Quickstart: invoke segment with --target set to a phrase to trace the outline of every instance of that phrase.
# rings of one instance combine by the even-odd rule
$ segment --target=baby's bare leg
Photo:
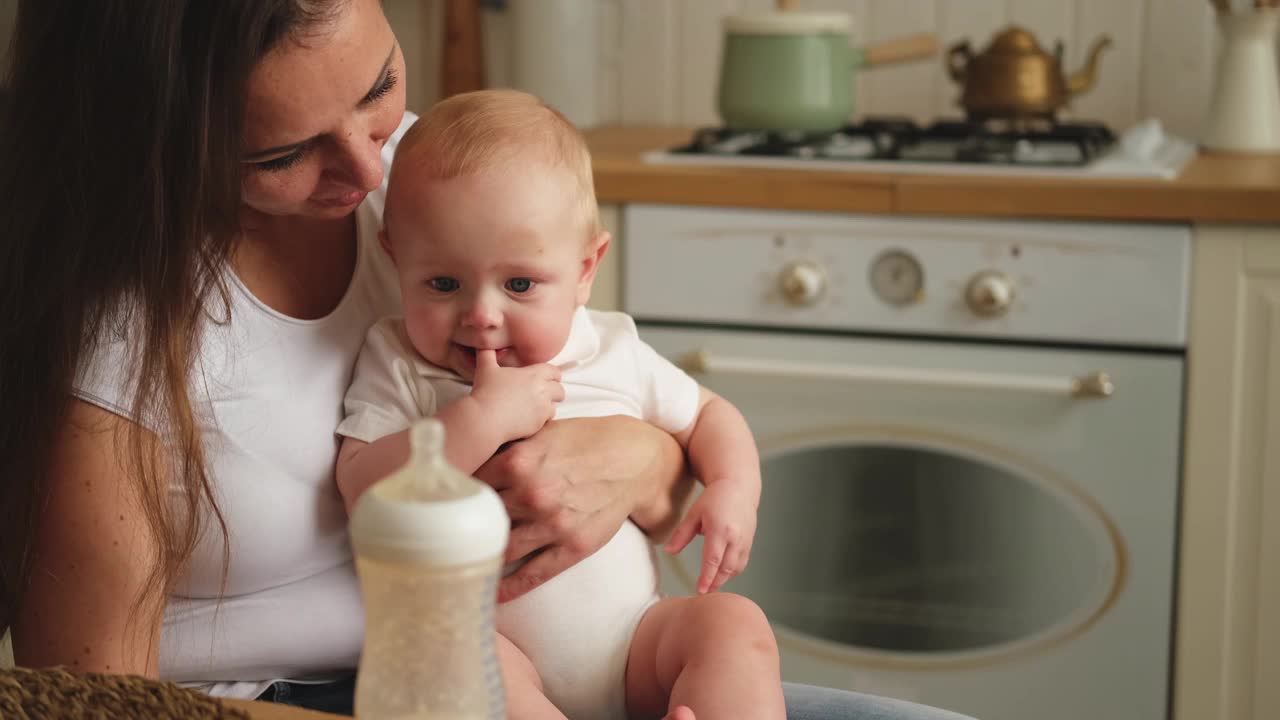
[[[776,640],[762,611],[752,601],[735,594],[718,592],[699,596],[664,599],[648,611],[640,623],[630,649],[626,676],[627,702],[632,720],[664,717],[668,711],[682,705],[691,707],[698,720],[784,720],[785,713]]]
[[[504,636],[498,633],[498,654],[506,696],[507,719],[512,720],[568,720],[543,694],[541,681],[532,663],[523,652]]]

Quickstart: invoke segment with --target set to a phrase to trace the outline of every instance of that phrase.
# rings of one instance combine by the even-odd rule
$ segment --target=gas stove
[[[983,123],[943,119],[924,124],[898,117],[869,117],[831,134],[814,134],[733,130],[708,126],[695,131],[689,142],[645,156],[650,163],[716,164],[860,171],[990,174],[1088,175],[1173,178],[1195,152],[1193,144],[1165,135],[1157,121],[1146,121],[1119,137],[1100,122]]]
[[[1106,126],[1096,123],[1073,123],[1032,126],[999,125],[952,120],[941,120],[923,127],[906,118],[869,118],[859,123],[848,125],[836,133],[813,136],[797,133],[735,131],[721,128],[706,128],[698,130],[689,144],[675,149],[675,153],[807,158],[837,161],[862,160],[898,160],[928,162],[1065,166],[1082,166],[1113,145],[1116,138]]]

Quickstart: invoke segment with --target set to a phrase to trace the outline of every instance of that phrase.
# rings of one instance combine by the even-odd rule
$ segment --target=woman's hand
[[[529,558],[518,570],[501,581],[498,601],[506,602],[524,594],[600,549],[619,529],[628,516],[649,533],[660,536],[667,532],[692,484],[685,478],[683,451],[670,435],[638,419],[620,416],[600,418],[584,418],[550,422],[531,438],[515,443],[480,467],[475,476],[493,486],[503,499],[513,524],[505,561]]]

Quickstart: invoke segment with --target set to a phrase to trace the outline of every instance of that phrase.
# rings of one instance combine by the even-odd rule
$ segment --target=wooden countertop
[[[661,203],[803,210],[960,216],[1060,218],[1217,223],[1280,224],[1280,156],[1198,155],[1175,181],[1139,180],[962,176],[649,164],[641,159],[644,152],[678,146],[692,136],[692,128],[658,127],[605,127],[586,132],[593,155],[597,196],[601,203]]]

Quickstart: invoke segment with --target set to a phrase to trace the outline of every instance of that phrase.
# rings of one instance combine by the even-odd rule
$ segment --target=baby
[[[406,428],[418,417],[435,416],[446,425],[446,454],[455,467],[472,474],[506,443],[529,437],[551,419],[627,414],[657,425],[677,437],[705,488],[672,534],[666,550],[676,553],[701,532],[705,550],[696,596],[659,599],[652,548],[639,528],[628,521],[603,548],[534,590],[498,608],[499,647],[510,717],[518,720],[659,718],[746,720],[785,718],[776,643],[763,612],[744,597],[714,591],[745,567],[754,535],[761,484],[757,450],[745,420],[732,405],[699,385],[643,342],[629,316],[584,308],[611,237],[600,228],[589,154],[582,136],[564,117],[531,95],[506,89],[455,95],[432,108],[402,138],[391,170],[382,241],[399,274],[404,316],[384,319],[369,330],[346,400],[336,481],[349,508],[375,478],[370,455],[404,453]]]

